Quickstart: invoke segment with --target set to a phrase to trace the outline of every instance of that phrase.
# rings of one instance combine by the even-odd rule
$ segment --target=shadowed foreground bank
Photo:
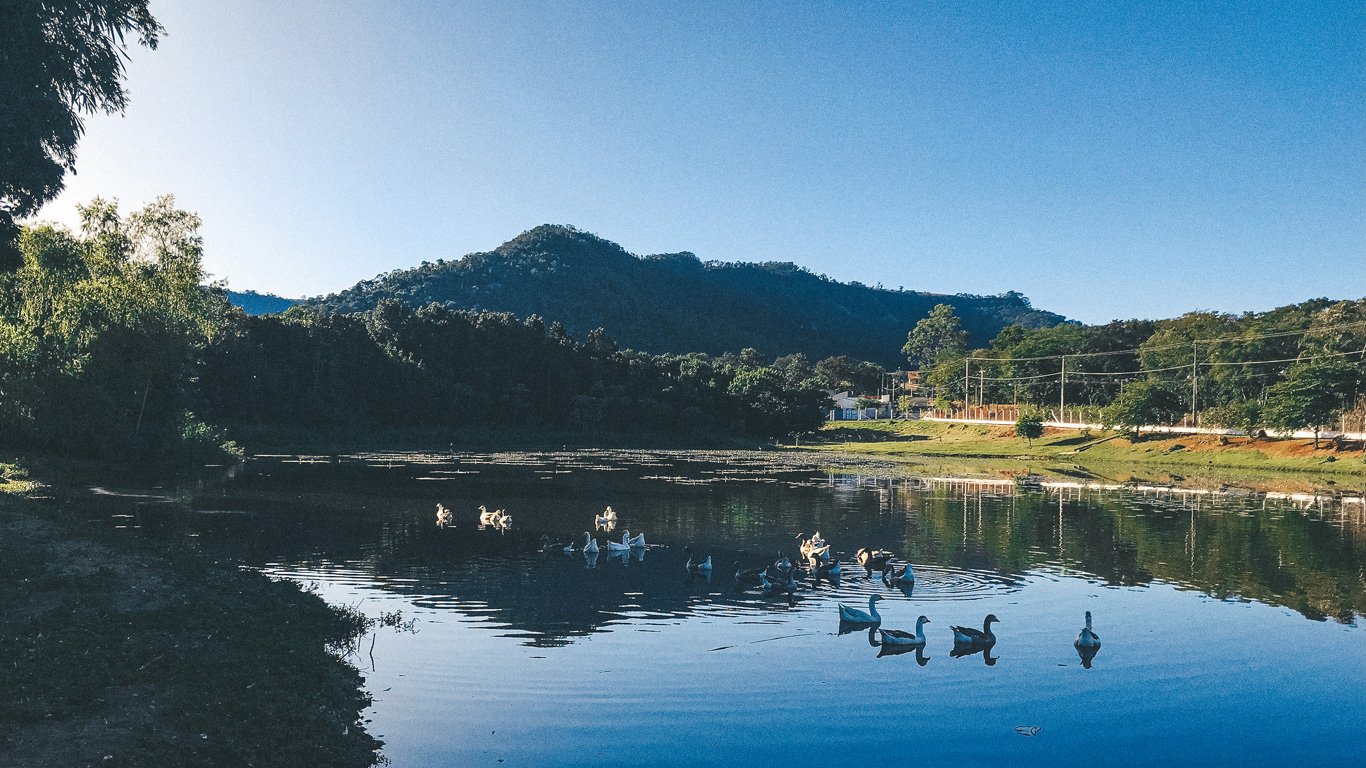
[[[0,764],[32,767],[179,765],[214,766],[370,766],[376,761],[380,744],[361,727],[360,712],[369,702],[357,672],[336,655],[364,629],[354,616],[335,610],[291,582],[273,582],[257,573],[221,566],[184,547],[159,549],[144,541],[79,522],[74,503],[0,495],[0,641],[6,649],[6,696],[0,700]]]

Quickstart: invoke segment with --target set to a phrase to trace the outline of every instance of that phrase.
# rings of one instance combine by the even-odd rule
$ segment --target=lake
[[[325,599],[377,616],[399,610],[411,626],[379,628],[350,655],[374,697],[369,726],[394,766],[657,766],[851,762],[993,765],[1301,764],[1308,761],[1359,764],[1366,732],[1366,640],[1360,623],[1366,601],[1366,507],[1357,500],[1270,498],[1253,493],[1051,487],[929,478],[882,478],[833,473],[773,454],[577,451],[541,454],[363,455],[317,460],[256,456],[229,482],[163,504],[127,499],[111,503],[114,524],[186,539],[217,556],[315,587]],[[844,571],[837,583],[805,584],[789,598],[735,587],[733,561],[754,568],[797,553],[797,535],[820,531]],[[838,603],[866,610],[876,593],[884,627],[914,631],[917,615],[928,617],[924,650],[890,654],[865,627],[841,634]],[[619,557],[562,552],[610,504],[624,529],[646,535],[648,547]],[[884,548],[914,566],[914,588],[889,587],[851,560],[859,547]],[[979,627],[988,612],[999,616],[994,646],[955,656],[951,624]],[[1103,646],[1086,664],[1073,644],[1088,610]],[[479,505],[512,515],[507,531],[478,526]],[[715,563],[710,579],[687,572],[688,546]],[[453,526],[436,525],[436,504],[452,509]]]

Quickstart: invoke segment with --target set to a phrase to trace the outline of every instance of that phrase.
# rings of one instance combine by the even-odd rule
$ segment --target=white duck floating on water
[[[490,512],[484,505],[480,505],[479,510],[479,525],[492,525],[499,512],[497,511]]]
[[[879,595],[875,594],[870,596],[868,613],[842,604],[838,604],[839,617],[842,622],[865,624],[881,624],[881,617],[874,606],[877,601],[883,598]]]
[[[638,534],[632,538],[629,530],[623,530],[622,543],[631,548],[643,548],[646,546],[645,537],[643,533]]]
[[[1099,636],[1092,629],[1092,616],[1089,610],[1085,612],[1085,625],[1080,631],[1073,645],[1078,648],[1099,648],[1101,644]]]
[[[927,643],[923,630],[924,624],[931,621],[922,614],[917,620],[915,633],[898,630],[878,629],[881,641],[884,645],[905,646],[923,646]]]
[[[618,521],[617,515],[609,504],[604,513],[595,516],[595,527],[606,528],[614,527]]]
[[[442,503],[437,503],[436,508],[436,523],[438,527],[443,528],[453,525],[454,514],[450,509],[445,507]]]
[[[951,626],[955,643],[981,646],[994,645],[996,638],[991,629],[991,624],[1000,621],[994,614],[989,614],[985,617],[982,631],[974,628],[958,626]]]
[[[822,560],[828,560],[830,551],[830,546],[821,536],[818,531],[812,538],[804,540],[800,538],[805,534],[798,534],[797,537],[801,542],[799,546],[800,553],[804,559],[809,559],[813,557],[817,557]]]
[[[586,554],[597,554],[599,551],[599,545],[589,532],[585,531],[584,533],[585,539],[585,544],[581,550]]]

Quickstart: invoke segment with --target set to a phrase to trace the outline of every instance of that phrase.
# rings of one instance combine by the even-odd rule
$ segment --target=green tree
[[[1140,427],[1161,424],[1170,424],[1176,414],[1183,412],[1184,404],[1178,395],[1161,382],[1151,381],[1134,382],[1125,388],[1124,392],[1101,412],[1105,428],[1118,428],[1130,438],[1137,438]]]
[[[1299,363],[1289,368],[1283,380],[1270,387],[1265,412],[1266,423],[1279,431],[1290,432],[1299,429],[1311,429],[1314,433],[1314,447],[1318,447],[1319,433],[1355,398],[1363,375],[1360,364],[1336,360]]]
[[[134,34],[141,44],[154,49],[163,30],[148,9],[148,0],[9,0],[0,13],[0,133],[0,270],[12,270],[21,267],[16,219],[32,215],[61,191],[65,174],[74,170],[77,143],[84,132],[84,114],[122,112],[128,102],[123,80],[127,52],[126,37]]]
[[[961,354],[966,348],[968,337],[952,307],[946,304],[938,304],[931,311],[928,316],[919,321],[908,334],[907,340],[902,348],[902,352],[912,366],[918,369],[933,364],[943,354]]]
[[[228,306],[221,293],[204,287],[198,217],[176,209],[168,196],[123,219],[114,204],[98,200],[80,208],[83,224],[80,236],[50,225],[24,229],[19,243],[25,263],[0,285],[0,426],[6,437],[79,453],[105,454],[168,449],[186,436],[207,434],[187,412],[193,401],[193,373],[200,351],[222,325]]]
[[[1026,410],[1021,413],[1014,425],[1015,436],[1025,437],[1032,448],[1032,440],[1041,437],[1044,431],[1042,414],[1034,410]]]

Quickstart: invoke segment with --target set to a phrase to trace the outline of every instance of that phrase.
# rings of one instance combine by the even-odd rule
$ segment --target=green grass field
[[[917,421],[835,422],[802,441],[801,449],[907,460],[931,466],[973,466],[992,473],[1020,473],[1053,469],[1055,474],[1086,474],[1123,479],[1126,474],[1164,473],[1171,475],[1210,473],[1244,479],[1285,475],[1295,484],[1340,485],[1356,489],[1366,483],[1366,467],[1361,444],[1350,444],[1337,450],[1330,441],[1322,441],[1316,450],[1310,440],[1229,438],[1223,443],[1213,435],[1146,436],[1136,442],[1107,432],[1051,429],[1032,443],[1014,435],[1012,427]]]

